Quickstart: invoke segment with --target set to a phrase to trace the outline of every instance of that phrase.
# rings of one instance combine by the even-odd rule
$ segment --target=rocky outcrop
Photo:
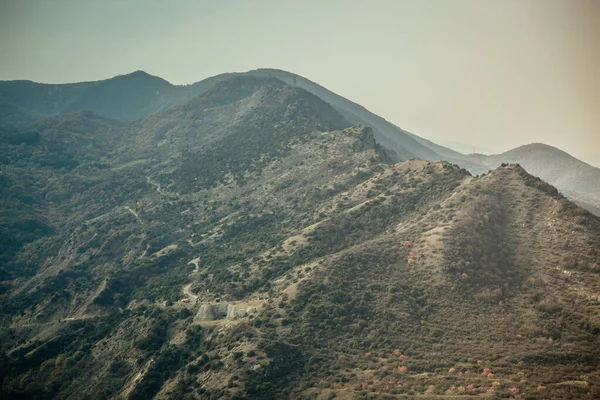
[[[224,303],[217,303],[215,304],[205,304],[201,305],[199,310],[195,318],[196,320],[205,321],[209,321],[221,319],[226,317],[228,313],[228,304]]]
[[[246,307],[229,304],[226,318],[231,319],[242,318],[257,313],[257,308],[255,307]]]
[[[224,303],[218,303],[214,304],[205,304],[201,305],[199,310],[196,315],[195,320],[200,321],[212,321],[226,318],[231,319],[243,318],[257,313],[259,310],[255,307],[249,307],[245,305],[239,305]]]
[[[372,128],[367,126],[360,126],[362,127],[350,128],[349,127],[348,131],[352,131],[352,134],[356,135],[357,139],[353,146],[353,150],[358,152],[362,151],[371,150],[376,148],[376,144]]]
[[[379,156],[379,161],[390,164],[394,163],[394,160],[398,158],[398,156],[393,150],[383,147],[376,142],[372,128],[368,126],[359,126],[357,127],[347,128],[344,132],[357,138],[353,145],[353,150],[356,152],[360,152],[374,149]]]

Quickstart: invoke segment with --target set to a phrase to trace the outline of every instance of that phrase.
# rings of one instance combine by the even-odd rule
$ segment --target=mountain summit
[[[562,150],[540,143],[535,143],[519,147],[498,155],[489,156],[475,155],[467,156],[472,160],[489,168],[495,168],[504,162],[519,163],[530,173],[541,178],[559,188],[564,194],[573,199],[587,208],[600,207],[600,170],[573,157]],[[483,168],[478,170],[483,173]]]

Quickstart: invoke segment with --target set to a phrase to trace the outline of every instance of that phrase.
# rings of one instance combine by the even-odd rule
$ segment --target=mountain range
[[[0,371],[3,397],[18,399],[369,398],[597,398],[600,394],[600,219],[573,202],[598,207],[596,169],[546,145],[528,145],[498,156],[464,155],[405,131],[361,107],[304,78],[277,69],[219,75],[189,86],[176,86],[142,72],[100,81],[54,86],[21,81],[0,83],[0,195]]]
[[[430,161],[447,161],[465,168],[473,174],[485,173],[505,162],[518,163],[531,173],[547,181],[586,209],[597,214],[600,207],[600,169],[583,162],[558,149],[542,144],[529,144],[498,155],[463,154],[410,133],[396,126],[359,105],[348,100],[305,78],[285,71],[273,69],[260,69],[242,73],[227,73],[215,76],[190,85],[180,86],[173,85],[161,78],[139,71],[101,81],[69,84],[41,84],[28,81],[10,81],[0,82],[0,121],[16,124],[56,115],[73,110],[86,110],[103,117],[125,122],[135,121],[184,103],[212,88],[219,83],[235,76],[244,75],[275,78],[283,82],[303,89],[327,102],[351,124],[369,126],[373,128],[376,140],[385,147],[395,152],[396,161],[418,158]]]

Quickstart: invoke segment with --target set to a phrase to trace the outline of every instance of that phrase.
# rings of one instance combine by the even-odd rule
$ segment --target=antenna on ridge
[[[293,79],[293,87],[296,88],[296,77],[294,74]]]

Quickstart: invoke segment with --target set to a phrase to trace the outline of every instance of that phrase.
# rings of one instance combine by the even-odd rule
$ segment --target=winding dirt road
[[[193,302],[197,302],[199,297],[191,292],[191,288],[192,284],[190,283],[191,284],[184,285],[182,288],[183,293]]]

